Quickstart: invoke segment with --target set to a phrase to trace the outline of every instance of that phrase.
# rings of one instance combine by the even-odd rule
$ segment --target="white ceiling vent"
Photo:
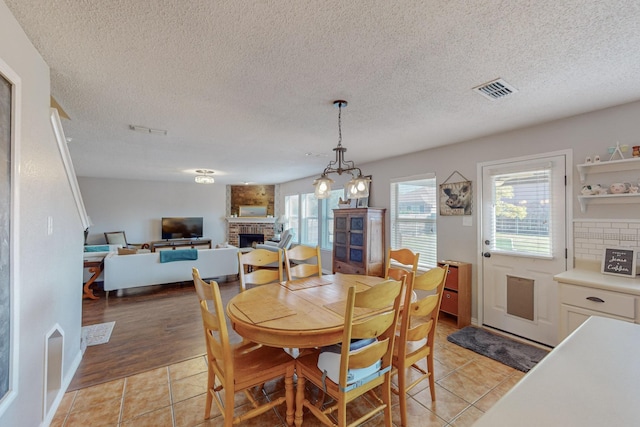
[[[508,83],[502,79],[498,78],[498,79],[488,82],[474,88],[473,89],[474,91],[491,100],[501,99],[518,91]]]

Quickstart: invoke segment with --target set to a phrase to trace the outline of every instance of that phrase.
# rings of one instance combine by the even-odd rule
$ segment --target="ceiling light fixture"
[[[332,103],[339,108],[338,118],[338,145],[333,150],[336,154],[336,160],[330,162],[323,172],[320,177],[314,180],[315,192],[315,196],[319,199],[329,198],[333,181],[327,175],[334,173],[341,175],[344,173],[350,173],[353,177],[345,186],[348,198],[355,199],[368,197],[369,193],[369,186],[370,178],[363,176],[361,170],[355,166],[354,161],[346,161],[343,154],[348,150],[342,146],[341,117],[341,112],[342,108],[348,106],[347,101],[341,100],[337,100]]]
[[[195,177],[195,182],[199,184],[213,184],[215,181],[213,176],[210,176],[215,173],[213,170],[201,169],[195,170],[197,171],[196,172],[196,173],[200,174]]]

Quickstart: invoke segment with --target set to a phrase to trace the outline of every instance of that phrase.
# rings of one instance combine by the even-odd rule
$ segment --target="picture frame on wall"
[[[440,216],[465,215],[472,215],[472,185],[471,181],[462,181],[458,182],[444,183],[440,185],[439,199],[440,211]]]

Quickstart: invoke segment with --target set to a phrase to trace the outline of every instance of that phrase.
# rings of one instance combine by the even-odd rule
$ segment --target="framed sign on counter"
[[[636,258],[637,250],[633,248],[605,248],[604,253],[601,272],[604,274],[610,274],[629,277],[636,277],[636,266],[637,262]]]

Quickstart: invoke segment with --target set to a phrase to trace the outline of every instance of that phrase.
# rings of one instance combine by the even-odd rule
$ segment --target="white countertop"
[[[473,427],[551,427],[560,426],[565,427],[640,426],[640,325],[607,318],[592,316],[586,321],[539,363],[511,390],[475,423]]]
[[[554,280],[559,282],[573,284],[588,287],[627,293],[627,294],[640,295],[640,277],[636,276],[635,278],[606,274],[600,272],[587,269],[572,269],[554,276]]]

